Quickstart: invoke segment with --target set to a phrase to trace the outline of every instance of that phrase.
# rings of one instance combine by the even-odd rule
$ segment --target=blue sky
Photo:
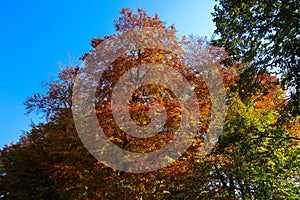
[[[118,18],[120,9],[124,7],[136,8],[140,7],[144,9],[151,15],[158,14],[162,20],[169,25],[174,24],[177,29],[180,33],[189,34],[198,34],[201,36],[211,36],[215,28],[210,13],[213,12],[214,0],[187,0],[183,1],[169,0],[115,0],[109,1],[105,0],[53,0],[49,1],[43,0],[12,0],[10,1],[2,1],[0,8],[0,58],[1,62],[0,87],[0,148],[5,144],[18,141],[20,135],[23,135],[22,130],[26,131],[30,130],[30,125],[32,119],[36,123],[42,120],[33,114],[25,117],[25,108],[23,102],[35,93],[45,91],[41,86],[42,81],[47,81],[51,76],[55,76],[58,71],[58,63],[69,64],[69,57],[76,59],[89,50],[90,38],[114,34],[113,20]]]

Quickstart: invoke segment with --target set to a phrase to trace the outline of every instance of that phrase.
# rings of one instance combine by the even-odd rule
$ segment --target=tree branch
[[[275,139],[283,139],[287,140],[291,139],[292,140],[296,140],[300,141],[300,138],[296,137],[291,137],[277,136],[262,136],[258,137],[252,138],[253,140],[256,139],[268,138]]]

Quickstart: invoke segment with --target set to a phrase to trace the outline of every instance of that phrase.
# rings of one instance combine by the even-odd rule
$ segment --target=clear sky
[[[124,7],[137,8],[139,7],[144,9],[151,15],[157,13],[161,19],[169,25],[174,24],[177,29],[180,33],[189,34],[198,34],[201,36],[211,36],[215,27],[212,21],[211,12],[213,12],[214,0],[124,0],[48,0],[8,0],[1,2],[0,11],[0,58],[1,62],[0,87],[0,148],[5,144],[18,141],[20,135],[23,135],[22,130],[26,131],[30,130],[31,119],[35,122],[43,120],[37,117],[33,114],[25,117],[25,108],[23,102],[35,93],[44,91],[40,84],[44,81],[47,81],[51,76],[55,76],[58,71],[58,63],[69,64],[69,57],[76,59],[89,50],[90,38],[114,34],[113,20],[118,18],[120,10]]]

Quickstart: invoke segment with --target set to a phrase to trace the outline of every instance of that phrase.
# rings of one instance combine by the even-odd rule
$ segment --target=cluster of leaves
[[[131,97],[129,109],[133,120],[141,126],[150,122],[149,111],[154,103],[164,105],[168,116],[166,124],[160,133],[150,139],[139,139],[122,132],[113,119],[110,102],[113,88],[123,74],[134,66],[140,66],[145,63],[167,64],[187,78],[194,87],[200,111],[199,116],[200,120],[198,132],[193,144],[184,155],[165,168],[153,172],[137,174],[117,171],[110,168],[94,158],[86,149],[78,136],[72,114],[72,91],[78,70],[76,67],[70,67],[61,71],[57,80],[50,80],[47,94],[37,94],[27,100],[25,104],[29,113],[35,110],[46,114],[48,122],[32,125],[32,130],[22,137],[18,143],[6,146],[0,152],[0,199],[289,199],[296,199],[300,194],[300,168],[299,164],[300,152],[300,130],[299,117],[283,118],[282,113],[286,104],[285,95],[277,78],[265,72],[257,74],[250,78],[260,82],[260,87],[252,91],[241,80],[240,74],[235,72],[235,67],[226,67],[219,63],[226,57],[222,49],[211,47],[207,41],[194,37],[193,44],[194,54],[209,68],[209,62],[205,63],[207,57],[212,58],[214,65],[220,70],[227,92],[228,111],[223,133],[214,149],[205,158],[199,158],[198,153],[202,146],[203,136],[208,130],[209,118],[211,108],[207,86],[197,75],[197,71],[171,52],[162,51],[154,49],[135,49],[118,58],[109,66],[100,80],[96,96],[95,110],[100,124],[105,133],[115,145],[133,152],[153,151],[162,147],[172,140],[174,130],[178,129],[180,118],[180,107],[173,93],[163,86],[151,84],[139,87]],[[136,15],[129,9],[122,9],[120,18],[115,23],[118,32],[146,27],[166,28],[158,17],[149,17],[141,8]],[[108,37],[92,39],[92,47],[95,48]],[[141,67],[133,77],[141,77],[144,73]],[[168,28],[175,33],[175,27]],[[82,57],[83,60],[87,58],[87,54]],[[234,92],[232,88],[240,88]]]
[[[267,70],[275,74],[280,74],[281,78],[282,87],[289,89],[290,97],[288,108],[291,114],[295,115],[299,115],[300,111],[300,69],[299,65],[300,45],[300,28],[299,21],[300,17],[299,4],[294,0],[273,0],[267,1],[251,0],[246,1],[224,0],[217,0],[218,3],[213,14],[215,24],[217,28],[215,31],[219,39],[214,40],[214,44],[225,48],[229,55],[225,63],[248,63],[247,68],[242,74],[246,78],[259,72]]]

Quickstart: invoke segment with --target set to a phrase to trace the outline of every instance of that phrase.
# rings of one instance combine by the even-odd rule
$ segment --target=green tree
[[[218,36],[214,41],[214,45],[224,47],[229,56],[225,63],[248,63],[246,68],[241,69],[242,81],[246,81],[249,85],[249,76],[253,76],[261,71],[271,71],[275,74],[280,74],[282,86],[290,90],[290,98],[289,109],[293,115],[300,115],[300,66],[299,62],[300,48],[300,26],[299,21],[300,17],[299,4],[297,0],[267,0],[263,1],[255,0],[242,1],[230,0],[218,0],[213,15],[216,26],[215,34]],[[252,90],[256,88],[258,83],[252,87]]]
[[[236,199],[297,199],[300,193],[299,180],[300,169],[299,162],[300,141],[299,132],[299,117],[291,119],[290,123],[294,124],[294,130],[290,130],[286,127],[290,125],[280,123],[280,110],[283,109],[284,95],[278,84],[273,84],[272,88],[266,96],[259,92],[253,95],[249,102],[245,103],[242,101],[237,93],[230,94],[231,99],[223,134],[220,138],[218,143],[210,155],[200,162],[195,164],[196,170],[200,176],[201,180],[206,180],[202,190],[202,199],[225,199],[229,198]],[[268,83],[276,81],[276,78],[265,74],[264,81]]]

